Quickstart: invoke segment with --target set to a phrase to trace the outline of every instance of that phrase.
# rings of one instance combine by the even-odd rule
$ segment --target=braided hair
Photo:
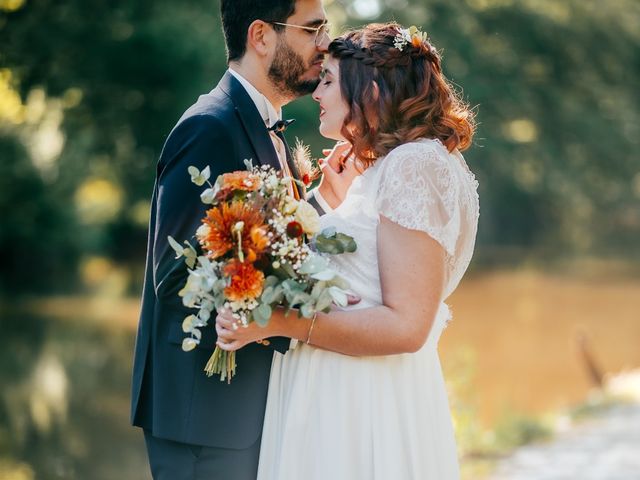
[[[440,70],[440,58],[434,48],[429,43],[422,43],[418,46],[409,43],[408,48],[401,50],[395,47],[392,41],[390,46],[387,41],[367,47],[358,45],[353,39],[346,36],[335,39],[331,44],[330,51],[333,56],[340,59],[351,58],[360,62],[364,65],[377,68],[385,68],[389,69],[399,67],[409,67],[415,58],[426,58],[433,62],[436,67]]]
[[[441,58],[436,49],[425,39],[406,43],[403,48],[397,48],[394,41],[401,28],[396,22],[382,24],[371,24],[361,29],[349,32],[335,39],[328,47],[330,55],[339,60],[341,94],[349,106],[349,113],[345,119],[341,134],[353,145],[353,152],[360,161],[369,164],[401,144],[424,138],[438,138],[451,151],[457,149],[464,150],[470,146],[475,128],[472,112],[460,98],[445,78],[441,69]]]

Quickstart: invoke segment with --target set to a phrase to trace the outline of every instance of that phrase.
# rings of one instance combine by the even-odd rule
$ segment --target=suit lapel
[[[247,135],[257,155],[256,161],[261,165],[269,165],[280,171],[280,163],[268,131],[253,101],[242,85],[227,71],[220,81],[219,86],[231,99],[234,103],[236,112],[239,117]]]

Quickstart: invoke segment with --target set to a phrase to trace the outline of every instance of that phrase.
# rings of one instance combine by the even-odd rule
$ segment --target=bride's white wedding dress
[[[382,304],[376,247],[379,216],[383,215],[406,228],[424,231],[440,243],[446,251],[445,286],[441,305],[426,343],[417,353],[372,357],[353,357],[319,349],[302,343],[285,355],[275,353],[271,374],[258,473],[258,480],[451,480],[459,478],[457,455],[446,391],[437,352],[438,339],[450,316],[445,300],[455,289],[467,268],[473,253],[479,212],[477,183],[459,152],[450,154],[440,141],[426,139],[399,146],[355,179],[343,203],[320,219],[323,227],[332,226],[354,237],[359,245],[356,253],[333,256],[331,265],[350,282],[351,290],[362,298],[361,303],[347,308],[360,309]],[[397,255],[411,255],[410,250]]]

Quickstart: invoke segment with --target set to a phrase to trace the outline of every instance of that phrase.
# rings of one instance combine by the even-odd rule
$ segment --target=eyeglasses
[[[317,47],[321,44],[325,37],[329,37],[330,27],[330,23],[326,22],[322,24],[317,27],[311,27],[293,24],[284,23],[280,22],[269,21],[270,24],[288,27],[292,27],[302,29],[314,33],[314,42]]]

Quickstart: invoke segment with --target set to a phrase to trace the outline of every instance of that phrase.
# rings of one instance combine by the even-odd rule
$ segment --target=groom
[[[199,98],[182,116],[167,138],[158,163],[153,194],[142,308],[136,342],[133,372],[131,418],[134,425],[143,428],[154,480],[254,480],[256,476],[270,367],[274,350],[286,353],[290,339],[274,338],[259,344],[250,344],[238,353],[239,373],[230,384],[206,376],[203,369],[216,343],[214,327],[205,330],[199,347],[188,353],[182,351],[182,321],[191,311],[182,305],[178,292],[186,280],[187,272],[183,260],[177,260],[167,240],[169,235],[179,240],[191,239],[206,210],[199,197],[200,190],[191,183],[187,168],[192,165],[201,170],[210,165],[212,179],[225,172],[245,169],[244,159],[252,159],[254,164],[271,165],[290,174],[295,172],[281,129],[281,107],[296,98],[312,92],[319,82],[322,62],[329,42],[325,14],[320,0],[221,0],[221,12],[229,68],[215,89]]]

